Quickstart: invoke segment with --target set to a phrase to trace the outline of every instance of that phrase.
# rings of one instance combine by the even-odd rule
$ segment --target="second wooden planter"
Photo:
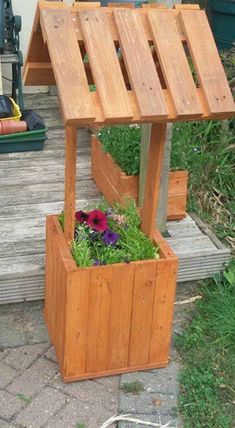
[[[63,232],[56,216],[47,216],[45,314],[47,326],[51,340],[54,345],[61,373],[64,381],[71,381],[151,368],[167,366],[170,343],[178,260],[161,235],[157,231],[154,239],[160,250],[160,259],[85,268],[77,268],[71,254]]]
[[[98,139],[93,135],[91,141],[92,146],[91,161],[91,165],[92,177],[100,191],[111,204],[113,201],[122,202],[127,196],[135,199],[138,205],[138,176],[127,176],[113,160],[110,155],[104,152]],[[167,220],[178,220],[184,218],[186,214],[187,193],[188,175],[188,171],[177,171],[173,172],[170,172],[168,192]]]

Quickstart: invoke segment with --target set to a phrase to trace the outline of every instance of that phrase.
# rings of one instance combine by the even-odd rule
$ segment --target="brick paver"
[[[77,399],[72,399],[70,403],[54,418],[53,418],[47,423],[46,428],[75,428],[80,424],[84,424],[86,428],[99,428],[104,421],[108,419],[115,414],[111,411],[107,409],[100,405],[97,405],[94,401],[92,405],[92,397],[90,397],[90,401],[86,403]]]
[[[58,377],[53,385],[64,392],[75,398],[90,408],[95,407],[96,409],[103,408],[111,411],[115,414],[118,408],[118,395],[119,391],[118,387],[119,381],[118,377],[112,381],[112,389],[111,387],[107,389],[105,386],[94,381],[84,381],[71,383],[67,384],[63,383],[60,377]],[[113,386],[116,385],[116,387]]]
[[[23,370],[27,368],[41,355],[47,350],[49,346],[47,342],[42,344],[36,344],[33,346],[29,345],[25,346],[21,346],[16,348],[11,349],[6,356],[4,360],[4,361],[12,367],[17,370]]]
[[[0,388],[5,388],[17,375],[17,371],[11,367],[3,361],[0,361]]]
[[[0,390],[0,417],[6,420],[10,420],[22,407],[23,409],[23,404],[18,398],[3,390]]]
[[[15,425],[12,424],[5,421],[0,418],[0,427],[3,428],[15,428]]]
[[[57,373],[58,369],[56,364],[42,357],[40,357],[34,364],[30,366],[30,368],[26,370],[10,384],[7,388],[8,391],[12,393],[20,393],[24,394],[29,397],[30,397],[41,389],[49,380],[51,378]]]
[[[0,348],[0,403],[0,428],[77,428],[79,424],[85,428],[100,428],[105,421],[116,414],[128,414],[133,417],[148,422],[155,422],[165,424],[171,422],[170,427],[180,428],[175,409],[177,405],[178,389],[178,375],[180,367],[175,349],[172,348],[172,360],[166,369],[158,369],[76,382],[66,384],[61,380],[53,346],[49,342],[26,344],[24,338],[24,345],[18,347]],[[137,395],[129,393],[125,394],[120,387],[126,382],[130,383],[137,380],[141,383],[143,390]],[[120,422],[110,428],[135,428],[136,424],[125,422]],[[35,319],[40,318],[38,314],[34,314]],[[145,428],[145,425],[138,425],[138,428]],[[36,334],[32,333],[33,337],[37,339]]]
[[[57,390],[51,388],[45,387],[37,396],[17,417],[15,421],[25,428],[39,428],[49,420],[55,413],[59,411],[66,402],[67,397],[62,393]]]

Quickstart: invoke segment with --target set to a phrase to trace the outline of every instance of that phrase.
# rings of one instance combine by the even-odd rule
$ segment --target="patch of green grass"
[[[235,134],[232,121],[209,121],[205,122],[176,123],[173,128],[172,147],[172,160],[171,165],[173,169],[184,169],[189,171],[188,210],[197,212],[201,218],[209,224],[220,238],[230,244],[232,243],[235,237],[235,224],[232,218],[232,213],[235,207],[234,203],[235,187],[234,172],[235,174]]]
[[[120,388],[125,394],[130,393],[135,395],[139,395],[144,389],[143,385],[140,381],[136,380],[137,381],[129,382],[125,382],[121,384]]]
[[[131,125],[129,126],[123,125],[119,126],[113,126],[104,128],[99,132],[98,136],[101,143],[104,151],[109,153],[113,159],[127,175],[138,175],[140,166],[140,150],[141,130],[140,126],[136,125]]]
[[[177,337],[175,341],[183,359],[183,368],[180,375],[181,390],[179,400],[179,410],[183,418],[184,428],[232,428],[232,422],[234,414],[235,384],[234,374],[235,368],[235,262],[231,262],[229,269],[213,279],[203,282],[200,289],[203,298],[196,303],[193,315],[192,322],[188,324],[182,336]]]
[[[17,393],[16,396],[17,398],[26,404],[30,404],[32,401],[32,399],[28,397],[21,393]]]
[[[81,422],[77,423],[75,428],[86,428],[86,425],[83,423],[79,423]]]

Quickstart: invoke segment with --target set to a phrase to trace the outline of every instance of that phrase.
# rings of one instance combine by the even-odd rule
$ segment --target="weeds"
[[[20,393],[17,393],[16,396],[17,398],[26,404],[30,404],[32,401],[32,399],[28,397],[27,398],[24,394]]]
[[[135,395],[139,395],[144,389],[143,385],[140,381],[136,380],[137,381],[129,382],[124,382],[120,387],[120,388],[125,394],[130,393]]]
[[[179,400],[179,409],[183,418],[184,428],[232,428],[235,387],[234,375],[235,371],[235,295],[234,291],[235,283],[235,263],[231,262],[229,269],[216,277],[203,283],[200,290],[203,298],[196,303],[192,321],[186,328],[182,336],[177,337],[175,341],[181,354],[184,366],[180,375],[181,390]]]
[[[232,217],[232,213],[235,207],[234,203],[235,187],[234,172],[235,174],[235,135],[232,129],[232,122],[227,121],[223,122],[210,121],[205,122],[177,123],[173,129],[172,168],[177,169],[184,169],[188,170],[190,175],[188,197],[188,211],[198,212],[199,216],[211,226],[219,237],[233,247],[235,246],[235,224]]]

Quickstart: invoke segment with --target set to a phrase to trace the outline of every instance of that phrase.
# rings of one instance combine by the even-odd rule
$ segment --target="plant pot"
[[[160,246],[160,259],[103,266],[97,266],[85,268],[77,268],[70,251],[59,222],[57,216],[47,216],[46,248],[46,279],[45,302],[45,317],[50,337],[55,349],[63,381],[71,381],[105,376],[127,372],[167,366],[168,361],[176,284],[176,276],[178,260],[160,234],[156,232],[155,240]]]
[[[138,205],[138,186],[139,176],[127,176],[113,160],[109,154],[104,152],[98,139],[94,136],[92,136],[91,143],[91,169],[92,177],[101,193],[103,194],[110,204],[114,201],[121,203],[125,198],[129,197],[133,198]],[[180,220],[186,216],[187,191],[188,175],[187,171],[170,172],[169,180],[168,195],[167,220]]]
[[[4,121],[0,120],[0,135],[5,135],[23,132],[27,131],[27,125],[25,121],[11,120]]]

